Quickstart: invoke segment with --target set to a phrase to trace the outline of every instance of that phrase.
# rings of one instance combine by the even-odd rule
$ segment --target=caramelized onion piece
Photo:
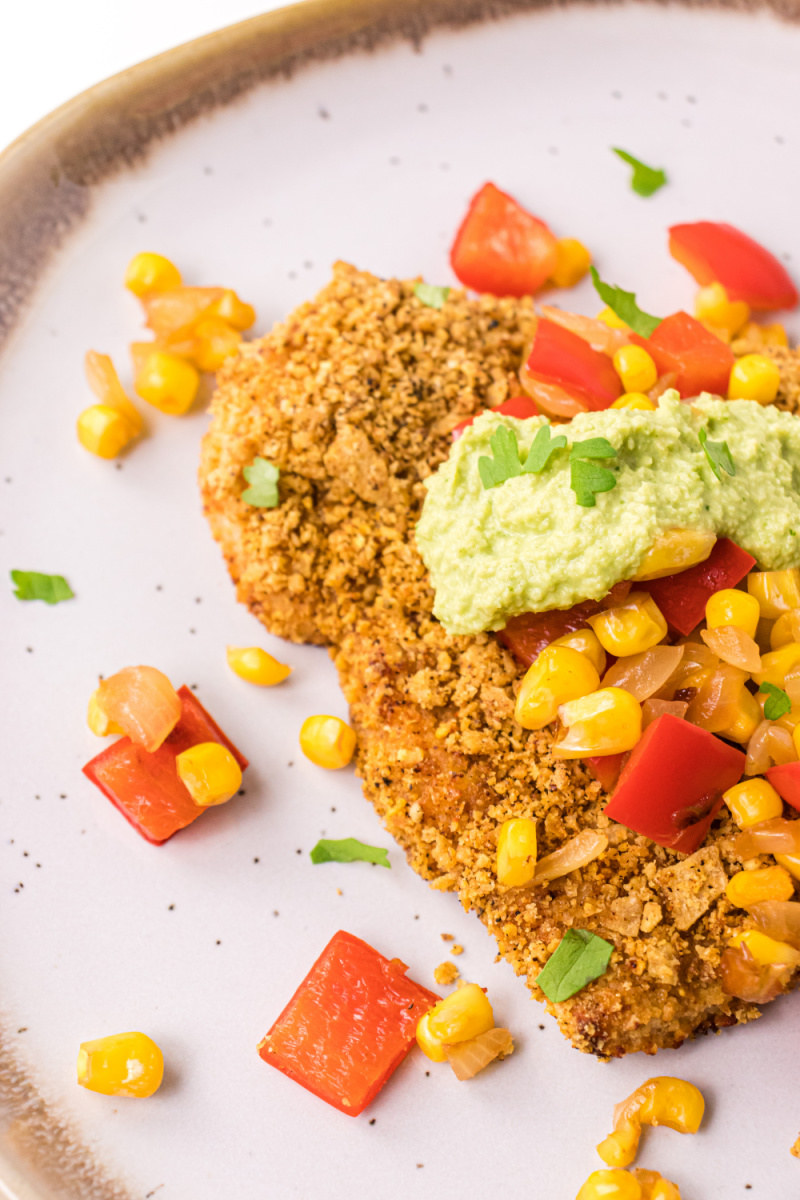
[[[514,1049],[512,1036],[509,1030],[503,1028],[495,1027],[475,1037],[464,1042],[444,1047],[445,1054],[457,1078],[462,1081],[470,1079],[498,1057],[506,1057],[512,1053]]]
[[[689,705],[686,716],[688,721],[712,733],[718,733],[727,729],[734,724],[739,714],[739,698],[747,676],[746,672],[727,663],[720,663],[700,685],[696,694]],[[691,676],[685,683],[691,684]]]
[[[555,384],[545,383],[536,379],[529,373],[525,361],[519,371],[520,384],[526,394],[530,396],[545,415],[563,420],[570,419],[577,414],[588,410],[588,405],[577,397]]]
[[[792,974],[793,966],[774,964],[763,966],[758,963],[744,944],[737,947],[728,947],[722,954],[720,971],[723,990],[730,995],[752,1003],[762,1004],[773,1000],[783,989]]]
[[[755,674],[761,670],[761,656],[755,640],[739,627],[734,625],[727,625],[701,631],[701,636],[706,645],[724,662],[741,669],[750,674]]]
[[[684,648],[677,646],[657,645],[641,653],[621,658],[608,670],[602,680],[600,687],[619,687],[629,692],[640,702],[646,700],[660,690],[676,670],[684,655]]]
[[[733,844],[734,853],[745,861],[762,854],[777,854],[796,855],[800,854],[800,819],[789,820],[778,817],[750,827],[736,837]]]
[[[800,903],[796,901],[784,901],[770,900],[758,902],[748,907],[748,912],[754,923],[756,929],[777,941],[784,942],[800,951]]]
[[[774,721],[763,720],[758,726],[748,742],[745,775],[750,776],[763,774],[770,766],[796,761],[797,757],[791,733],[788,729]]]
[[[657,404],[661,396],[666,391],[674,387],[677,377],[677,373],[673,372],[668,372],[658,378],[656,384],[651,388],[647,394],[652,403]]]
[[[719,664],[720,660],[704,643],[682,638],[677,647],[682,649],[683,655],[672,674],[656,694],[658,699],[673,700],[676,692],[688,686],[698,688]]]
[[[642,726],[643,730],[651,723],[662,715],[671,715],[683,720],[689,706],[688,701],[675,700],[671,701],[649,698],[642,704]]]
[[[800,664],[799,664],[786,673],[785,679],[784,688],[793,705],[800,705]]]
[[[602,854],[608,846],[608,838],[598,831],[586,829],[570,839],[557,850],[538,861],[533,882],[534,886],[545,883],[568,874],[587,865]]]
[[[596,350],[612,356],[621,347],[630,344],[632,339],[629,331],[611,327],[601,320],[565,311],[554,306],[542,305],[540,309],[541,316],[577,335],[587,342]]]

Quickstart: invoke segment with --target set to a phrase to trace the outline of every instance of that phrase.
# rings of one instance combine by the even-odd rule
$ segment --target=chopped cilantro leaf
[[[449,296],[450,288],[446,287],[427,284],[422,282],[414,285],[414,293],[423,305],[436,309],[441,309]]]
[[[702,428],[699,432],[698,437],[710,466],[717,479],[721,481],[721,469],[731,476],[736,475],[736,466],[726,441],[716,442],[709,440],[706,429]]]
[[[388,851],[383,848],[374,847],[363,843],[354,838],[348,838],[339,840],[321,839],[310,852],[312,863],[316,864],[333,861],[347,863],[355,861],[362,861],[376,864],[390,869],[391,865],[388,859]]]
[[[589,931],[571,928],[567,932],[537,977],[535,983],[553,1003],[563,1002],[579,992],[590,982],[604,974],[608,966],[613,950],[613,945]]]
[[[579,459],[612,458],[616,457],[616,450],[605,437],[596,437],[573,443],[571,449],[571,459]]]
[[[73,598],[74,594],[64,577],[60,575],[51,575],[30,571],[11,570],[10,575],[15,587],[15,597],[21,600],[41,600],[51,605]]]
[[[500,425],[492,435],[490,442],[493,458],[481,456],[478,461],[478,469],[484,488],[488,489],[497,486],[506,480],[521,474],[522,470],[516,433],[506,425]]]
[[[596,290],[607,306],[636,333],[648,339],[661,322],[661,318],[657,318],[642,311],[636,303],[635,293],[625,291],[620,287],[603,283],[595,267],[591,267],[592,278]]]
[[[614,153],[633,168],[631,179],[632,190],[642,197],[649,197],[657,191],[667,183],[667,177],[664,169],[651,168],[627,152],[617,147],[611,147]]]
[[[241,495],[241,499],[246,503],[256,507],[276,507],[279,502],[277,482],[280,474],[279,469],[261,457],[256,457],[252,464],[244,468],[243,473],[245,478],[250,485]]]
[[[791,699],[785,691],[774,684],[764,681],[759,688],[759,692],[768,696],[764,706],[764,717],[768,720],[773,721],[778,719],[790,711],[792,706]]]
[[[616,485],[616,478],[612,471],[581,459],[570,459],[570,487],[575,493],[578,505],[585,507],[596,507],[595,494],[612,490]]]
[[[551,456],[556,450],[566,447],[568,441],[564,435],[551,436],[549,425],[545,424],[539,428],[522,469],[523,473],[540,473],[547,465]]]

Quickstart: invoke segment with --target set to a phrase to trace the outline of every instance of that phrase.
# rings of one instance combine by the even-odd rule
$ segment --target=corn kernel
[[[80,412],[77,422],[77,434],[80,444],[92,454],[105,459],[115,458],[137,435],[126,417],[117,409],[105,404],[95,404]]]
[[[571,647],[550,645],[542,651],[526,673],[516,700],[515,719],[524,729],[535,730],[543,728],[556,718],[559,705],[595,690],[600,682],[599,673],[586,655]]]
[[[591,253],[580,241],[574,238],[562,238],[557,240],[556,247],[556,266],[551,276],[551,281],[556,287],[565,288],[574,286],[588,271],[592,261]]]
[[[613,364],[626,392],[646,392],[656,384],[658,373],[654,360],[643,347],[633,344],[619,348],[613,355]]]
[[[746,687],[742,687],[737,700],[737,711],[736,716],[732,723],[720,731],[720,736],[743,745],[747,744],[763,718],[762,712],[759,703]]]
[[[780,322],[761,327],[765,344],[769,346],[777,346],[788,347],[788,339],[785,327]]]
[[[96,736],[105,737],[113,734],[122,735],[124,731],[119,725],[109,719],[99,700],[99,688],[91,695],[88,708],[87,721],[89,728]]]
[[[567,731],[554,743],[552,752],[556,757],[567,758],[591,757],[622,753],[632,749],[640,739],[642,731],[642,712],[640,704],[630,693],[621,688],[607,687],[564,704],[557,711]]]
[[[476,1037],[494,1027],[494,1018],[491,1005],[482,988],[475,984],[467,984],[459,988],[437,1004],[422,1018],[424,1038],[420,1039],[419,1026],[417,1034],[418,1042],[425,1053],[430,1057],[429,1048],[432,1042],[434,1049],[463,1042]],[[443,1061],[437,1057],[434,1061]]]
[[[259,647],[243,647],[227,646],[227,663],[236,675],[248,682],[260,686],[273,686],[282,682],[290,675],[292,668],[281,663]]]
[[[252,306],[241,301],[234,290],[226,289],[222,298],[213,307],[213,314],[221,318],[235,330],[243,331],[248,329],[254,324],[256,317],[255,311]]]
[[[760,686],[764,682],[770,683],[782,689],[784,688],[787,673],[800,664],[800,642],[790,642],[762,656],[761,663],[761,671],[753,673],[752,678]]]
[[[687,1081],[673,1077],[655,1077],[646,1081],[615,1109],[614,1131],[596,1147],[598,1154],[610,1167],[621,1168],[629,1166],[635,1158],[643,1124],[651,1126],[665,1126],[678,1132],[692,1134],[697,1132],[704,1114],[704,1099],[699,1089]]]
[[[731,903],[738,907],[746,909],[753,904],[765,901],[786,901],[791,899],[794,893],[794,886],[790,872],[781,866],[772,866],[748,871],[740,871],[731,877],[726,887],[726,896]]]
[[[780,854],[776,854],[775,857],[777,862],[796,880],[800,880],[800,855]]]
[[[585,655],[593,665],[601,677],[605,671],[607,663],[607,657],[594,632],[589,628],[583,628],[563,635],[552,642],[550,646],[567,646]]]
[[[198,808],[224,804],[236,794],[241,786],[243,772],[230,750],[222,744],[213,741],[195,745],[177,755],[175,762],[178,774]]]
[[[145,1098],[154,1094],[162,1082],[164,1065],[162,1052],[153,1040],[138,1031],[105,1037],[81,1044],[77,1063],[77,1081],[81,1086],[101,1094]]]
[[[209,316],[197,322],[194,332],[199,342],[199,346],[195,359],[198,369],[214,374],[220,369],[227,358],[237,353],[241,342],[241,333],[219,317]]]
[[[800,608],[783,613],[775,622],[770,632],[770,647],[773,651],[792,642],[800,642]]]
[[[727,339],[739,332],[748,321],[750,314],[749,306],[743,301],[731,302],[723,285],[715,282],[700,289],[695,298],[695,314],[698,320],[728,335]]]
[[[195,367],[177,356],[160,350],[154,350],[147,357],[136,377],[135,388],[137,394],[164,413],[170,415],[183,415],[188,411],[195,399],[199,385],[199,375]]]
[[[687,569],[704,561],[709,557],[716,541],[716,534],[687,529],[676,528],[665,531],[657,536],[641,561],[636,574],[631,578],[635,581],[647,581],[671,575]]]
[[[532,882],[535,874],[537,858],[537,839],[536,822],[527,818],[518,818],[505,821],[502,825],[498,836],[496,866],[498,882],[504,886],[511,887],[524,886]]]
[[[160,254],[149,252],[143,252],[134,256],[127,267],[124,280],[125,286],[137,296],[142,296],[149,292],[160,291],[180,286],[182,281],[178,268],[168,259]]]
[[[356,735],[354,730],[338,717],[324,715],[316,715],[307,718],[303,723],[299,736],[300,746],[304,754],[315,764],[328,769],[338,769],[347,765],[352,759],[356,745]]]
[[[607,306],[598,313],[596,319],[600,320],[610,327],[621,330],[631,332],[630,328],[611,308]]]
[[[616,409],[630,409],[648,411],[656,411],[657,405],[653,404],[648,395],[642,392],[634,391],[624,393],[612,403],[611,408]]]
[[[642,1189],[642,1200],[681,1200],[680,1193],[676,1185],[657,1172],[636,1168],[632,1173]]]
[[[784,613],[800,606],[800,569],[787,569],[778,571],[751,572],[747,577],[748,592],[758,600],[762,619],[777,619]]]
[[[723,794],[723,798],[739,828],[743,830],[766,821],[783,815],[783,803],[777,791],[765,778],[751,778],[735,785]]]
[[[447,1062],[447,1056],[442,1043],[431,1034],[429,1027],[430,1012],[424,1015],[419,1021],[416,1028],[416,1042],[425,1055],[433,1062]]]
[[[575,1200],[642,1200],[642,1191],[641,1186],[634,1176],[626,1170],[606,1169],[601,1169],[593,1172],[582,1186]]]
[[[776,363],[771,359],[759,354],[748,354],[738,359],[731,369],[728,391],[728,398],[750,400],[766,405],[773,402],[777,395],[780,383],[780,372]]]
[[[126,417],[135,435],[141,434],[144,430],[144,421],[137,408],[127,396],[110,357],[89,349],[86,353],[84,360],[85,375],[89,386],[101,404],[116,410]]]
[[[622,604],[587,618],[603,648],[609,653],[622,657],[640,653],[659,643],[667,633],[667,623],[651,596],[645,592],[631,592]]]
[[[734,949],[744,945],[755,960],[760,966],[779,965],[790,965],[794,966],[800,964],[800,953],[787,943],[776,940],[758,930],[748,929],[736,933],[730,938],[728,945]]]
[[[722,589],[711,596],[707,602],[705,611],[707,627],[710,629],[728,625],[733,625],[744,630],[750,637],[755,638],[760,615],[760,606],[756,597],[737,589]]]

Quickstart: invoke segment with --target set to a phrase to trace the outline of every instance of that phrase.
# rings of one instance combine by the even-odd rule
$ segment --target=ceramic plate
[[[89,402],[81,361],[87,347],[110,353],[130,385],[126,345],[140,334],[139,308],[120,283],[127,259],[145,247],[170,255],[191,283],[230,285],[256,306],[261,332],[324,284],[337,257],[378,273],[452,283],[446,251],[471,193],[491,178],[553,225],[591,245],[603,274],[636,290],[646,311],[663,312],[691,304],[693,283],[667,253],[665,229],[674,220],[727,219],[765,242],[791,264],[800,264],[799,189],[800,27],[764,12],[636,5],[552,8],[509,4],[495,21],[473,4],[321,3],[271,15],[143,65],[62,109],[0,159],[1,308],[7,337],[0,361],[0,576],[15,568],[64,573],[77,597],[54,608],[15,600],[7,584],[0,589],[0,641],[4,695],[0,812],[3,1158],[7,1195],[170,1200],[466,1196],[501,1194],[569,1200],[599,1162],[592,1147],[609,1131],[613,1105],[654,1071],[690,1077],[708,1096],[708,1119],[695,1139],[660,1130],[648,1134],[639,1161],[676,1179],[686,1200],[727,1200],[740,1195],[789,1200],[800,1193],[800,1164],[788,1154],[800,1126],[797,1087],[800,1006],[792,998],[774,1003],[758,1023],[663,1054],[602,1065],[572,1050],[455,898],[429,890],[407,867],[348,772],[322,773],[298,753],[297,729],[310,712],[347,713],[325,650],[277,644],[239,605],[201,513],[195,480],[204,406],[180,421],[148,412],[151,435],[116,465],[91,458],[75,442],[74,417]],[[468,1085],[412,1054],[363,1118],[349,1120],[262,1063],[254,1049],[328,939],[343,927],[410,965],[410,975],[429,986],[450,932],[464,946],[461,973],[488,987],[498,1017],[519,1039],[514,1057]],[[141,840],[79,771],[98,748],[83,718],[96,677],[133,662],[157,663],[176,684],[188,683],[252,761],[243,795],[157,849]],[[75,1062],[79,1042],[129,1028],[145,1030],[163,1046],[168,1066],[165,1085],[150,1102],[116,1101],[76,1087]],[[253,690],[226,669],[225,643],[261,643],[295,668],[280,691]],[[359,864],[312,866],[307,853],[320,836],[354,836],[390,848],[391,872]],[[613,144],[668,170],[671,184],[648,201],[633,194]],[[568,303],[592,313],[598,301],[583,284]]]

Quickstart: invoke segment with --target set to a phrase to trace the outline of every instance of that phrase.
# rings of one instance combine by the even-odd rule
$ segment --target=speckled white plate
[[[248,24],[129,72],[58,112],[0,159],[0,315],[8,335],[0,360],[0,580],[14,567],[66,574],[77,598],[54,608],[18,601],[0,584],[3,729],[0,781],[1,1156],[7,1196],[180,1200],[299,1198],[510,1196],[570,1200],[598,1161],[592,1147],[609,1129],[613,1105],[652,1072],[687,1075],[705,1090],[709,1117],[695,1139],[660,1130],[647,1135],[639,1161],[676,1179],[686,1200],[797,1200],[800,1166],[788,1153],[799,1128],[800,1001],[778,1001],[758,1023],[647,1060],[637,1057],[604,1066],[571,1050],[455,898],[430,891],[407,867],[348,772],[324,774],[298,754],[297,729],[311,711],[346,712],[325,651],[277,644],[238,604],[200,511],[195,475],[205,412],[174,420],[148,413],[152,435],[116,466],[90,458],[74,441],[74,417],[89,400],[80,363],[88,346],[111,353],[130,384],[126,346],[140,331],[139,307],[120,285],[126,260],[143,247],[171,255],[192,283],[225,283],[257,306],[261,332],[326,282],[331,262],[340,256],[376,272],[451,282],[446,250],[469,197],[487,178],[506,188],[562,233],[588,242],[604,275],[636,290],[650,312],[689,305],[694,285],[666,253],[666,225],[677,220],[727,218],[799,264],[800,27],[769,14],[654,6],[538,8],[519,0],[497,21],[476,1],[310,3]],[[443,931],[464,945],[461,972],[488,987],[499,1019],[519,1036],[516,1055],[467,1086],[413,1054],[362,1119],[344,1117],[260,1062],[254,1048],[332,933],[342,926],[404,961],[425,985],[447,952]],[[85,703],[97,676],[133,662],[157,663],[178,684],[188,682],[251,761],[243,795],[157,849],[141,840],[79,770],[99,748],[84,724]],[[167,1080],[152,1101],[114,1101],[75,1086],[79,1041],[130,1028],[147,1030],[165,1049]],[[280,691],[256,691],[228,673],[225,643],[262,643],[296,668]],[[390,846],[391,872],[356,864],[312,867],[307,852],[322,833]],[[668,169],[671,185],[647,201],[633,195],[612,144]],[[598,302],[585,285],[568,302],[590,313]]]

